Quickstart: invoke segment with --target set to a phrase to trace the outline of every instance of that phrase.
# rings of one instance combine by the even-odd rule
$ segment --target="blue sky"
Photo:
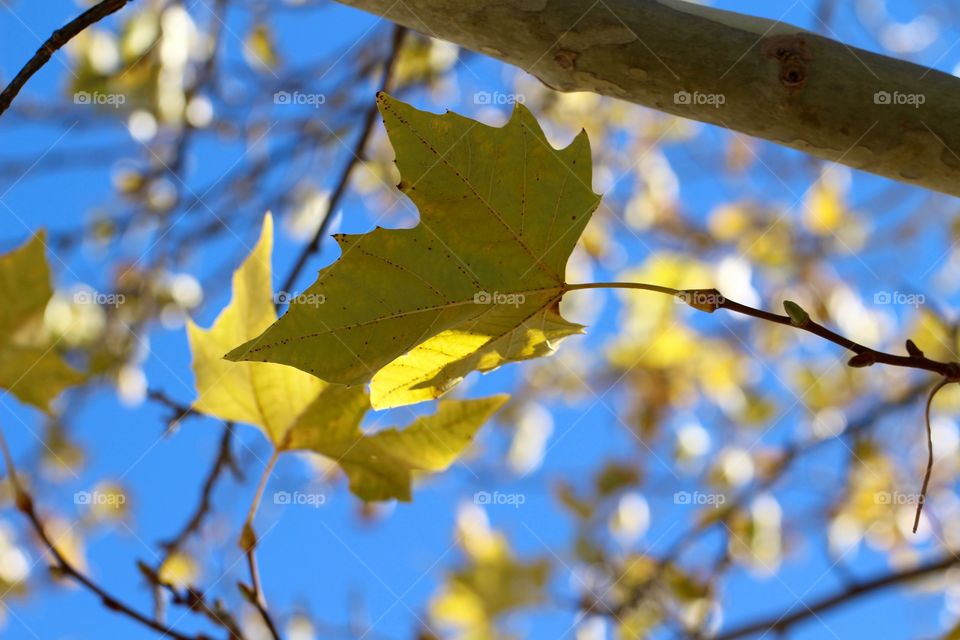
[[[344,624],[352,597],[358,597],[378,632],[387,637],[407,637],[446,568],[459,557],[452,538],[456,505],[480,490],[525,493],[524,507],[492,506],[487,514],[523,555],[547,555],[567,547],[573,529],[550,494],[550,478],[573,476],[633,445],[612,414],[625,403],[615,389],[603,403],[553,410],[555,433],[542,467],[525,479],[498,473],[497,461],[509,443],[503,431],[489,425],[479,440],[484,454],[421,488],[412,504],[388,506],[388,515],[370,526],[357,519],[358,503],[339,482],[321,509],[264,504],[257,521],[260,533],[268,532],[259,552],[265,591],[285,612],[300,607],[329,622]],[[91,573],[114,591],[147,608],[151,603],[134,560],[154,561],[156,542],[177,531],[189,513],[220,435],[216,420],[190,418],[173,436],[162,437],[167,411],[148,402],[134,408],[124,407],[110,388],[102,388],[69,417],[90,458],[79,477],[61,485],[41,482],[34,490],[40,507],[69,516],[77,511],[71,496],[103,479],[118,479],[133,489],[131,526],[95,531],[86,541]],[[18,244],[37,228],[73,229],[93,210],[114,198],[109,162],[55,172],[42,171],[44,159],[68,150],[119,143],[128,150],[137,148],[120,121],[91,130],[59,124],[28,125],[7,115],[0,119],[0,160],[39,158],[38,165],[21,177],[0,176],[0,213],[7,221],[0,232],[3,248]],[[759,580],[735,569],[725,588],[726,620],[740,622],[841,586],[825,553],[822,530],[791,541],[793,552],[777,576]],[[4,638],[152,638],[156,636],[107,611],[87,593],[75,588],[44,589],[27,600],[10,600]],[[943,596],[921,597],[903,607],[900,592],[886,592],[829,614],[829,628],[839,637],[923,637],[936,633]],[[308,61],[345,48],[376,22],[371,16],[339,6],[280,13],[274,24],[285,55]],[[39,45],[38,41],[78,11],[75,2],[52,1],[43,3],[13,2],[0,7],[0,73],[7,80]],[[895,257],[876,251],[836,263],[838,273],[869,296],[877,285],[865,271],[875,270],[885,281],[924,287],[948,305],[953,294],[927,285],[925,253],[943,252],[944,240],[933,232],[919,244],[925,251]],[[192,399],[189,352],[183,330],[155,327],[141,337],[150,354],[143,365],[150,384],[185,403]],[[241,428],[238,453],[251,470],[246,482],[225,481],[215,494],[219,526],[238,531],[269,447],[254,428]],[[409,97],[425,109],[473,111],[467,97],[478,91],[509,91],[514,71],[486,58],[472,57],[460,78],[461,103],[433,104],[423,94]],[[647,495],[653,523],[640,545],[661,550],[683,530],[671,499],[677,479],[663,469],[650,471],[658,479]],[[7,395],[0,399],[0,422],[19,460],[36,456],[43,418]],[[106,288],[105,267],[115,257],[84,249],[51,260],[57,284],[66,289],[79,282]],[[253,219],[185,267],[201,281],[253,244],[259,231],[259,220]],[[573,618],[569,612],[546,606],[511,622],[520,637],[559,638],[569,634]],[[817,25],[804,1],[750,0],[716,5],[813,28]],[[191,153],[191,184],[204,184],[243,152],[238,145],[204,142]],[[245,578],[239,550],[230,543],[216,546],[207,583],[228,572],[214,589],[235,601],[235,580]],[[63,96],[68,60],[61,52],[28,84],[24,97],[50,100]],[[793,477],[829,492],[837,480],[830,466],[845,455],[839,445],[799,468]],[[737,185],[700,181],[681,188],[689,210],[705,212]],[[585,350],[600,349],[616,330],[617,296],[605,293],[603,313],[582,342]],[[268,490],[304,490],[311,482],[310,470],[297,458],[282,460]],[[949,72],[960,60],[960,48],[951,49],[958,30],[944,28],[945,34],[917,59]],[[467,395],[508,390],[523,379],[525,364],[469,381]],[[872,37],[853,22],[851,3],[841,3],[835,22],[839,36],[850,44],[876,50]],[[364,232],[376,217],[354,193],[343,204],[341,231]],[[207,327],[229,298],[227,283],[207,291],[196,321]],[[761,173],[751,179],[786,202],[808,187],[799,177],[787,185]],[[903,203],[873,222],[878,230],[903,218],[925,195],[905,186]],[[280,234],[275,252],[275,273],[285,275],[301,245]],[[852,199],[869,200],[889,184],[881,179],[857,174]],[[697,172],[691,151],[675,144],[666,152],[681,176]],[[886,559],[864,548],[854,561],[860,575],[885,570]],[[298,282],[298,289],[310,284],[310,271],[329,263],[337,253],[329,240]],[[375,426],[407,424],[411,414],[401,410],[373,417]],[[797,638],[833,638],[830,632],[813,620],[797,632]],[[249,13],[234,11],[227,23],[232,35],[245,33]],[[551,586],[552,594],[573,594],[570,576],[558,571]],[[888,3],[897,19],[912,18],[919,3]],[[802,509],[809,494],[777,494],[785,508]],[[242,65],[239,38],[227,36],[227,59]],[[796,424],[789,418],[770,438],[783,438]],[[700,139],[712,143],[725,134],[709,131]],[[11,509],[1,519],[22,524]],[[630,257],[641,260],[645,251],[637,246]],[[128,246],[131,256],[150,245]],[[901,420],[915,423],[916,411]],[[206,17],[200,0],[196,12]]]

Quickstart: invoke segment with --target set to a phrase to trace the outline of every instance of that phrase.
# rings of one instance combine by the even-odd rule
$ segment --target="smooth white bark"
[[[788,25],[675,0],[458,0],[340,0],[426,34],[490,55],[528,71],[550,86],[563,91],[591,91],[753,135],[810,153],[814,156],[953,195],[960,195],[960,78],[849,46]]]

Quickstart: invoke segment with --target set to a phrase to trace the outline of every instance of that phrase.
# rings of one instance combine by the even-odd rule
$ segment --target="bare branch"
[[[4,89],[0,94],[0,116],[5,112],[28,80],[47,63],[53,54],[78,34],[91,25],[123,8],[131,0],[105,0],[92,7],[64,26],[54,32],[43,44]]]
[[[174,640],[194,640],[189,636],[182,634],[137,610],[112,595],[73,565],[59,550],[47,532],[43,523],[36,511],[32,499],[18,479],[14,462],[5,438],[0,430],[0,446],[7,468],[10,481],[14,491],[17,509],[26,515],[35,532],[55,561],[54,567],[62,574],[70,577],[98,597],[106,608],[120,613]]]
[[[781,325],[790,326],[813,334],[848,350],[856,354],[847,364],[857,368],[878,364],[928,371],[942,375],[947,382],[960,382],[960,363],[936,361],[928,358],[920,351],[913,351],[904,356],[882,352],[860,344],[817,323],[804,314],[803,319],[789,315],[781,315],[748,306],[725,297],[716,289],[695,289],[681,290],[645,283],[619,282],[600,282],[600,283],[566,284],[567,291],[601,288],[616,288],[649,291],[675,296],[693,308],[710,313],[722,309]]]
[[[912,531],[916,533],[918,529],[923,506],[925,502],[934,462],[933,439],[930,417],[930,413],[932,402],[938,392],[951,381],[945,378],[933,387],[928,396],[925,407],[925,420],[928,450],[928,456],[927,463],[918,502],[916,507],[915,518]]]
[[[952,553],[942,558],[907,570],[891,573],[856,583],[842,590],[811,603],[803,603],[795,612],[737,627],[716,636],[713,640],[733,640],[757,634],[781,634],[795,625],[811,617],[816,616],[863,596],[888,587],[935,575],[960,564],[960,557]]]
[[[231,444],[233,440],[233,423],[226,423],[224,428],[216,458],[203,484],[199,501],[190,519],[172,539],[161,543],[166,552],[164,560],[181,547],[189,536],[198,530],[212,507],[212,493],[217,481],[224,471],[231,468],[236,473],[236,464],[231,449]]]
[[[192,407],[184,405],[171,398],[164,392],[158,389],[148,389],[147,393],[147,397],[170,409],[173,412],[167,421],[167,426],[168,430],[173,430],[178,423],[188,416],[200,415]]]
[[[367,110],[358,138],[347,159],[347,163],[343,170],[329,199],[327,209],[311,241],[301,252],[281,287],[281,291],[289,292],[310,256],[318,251],[323,237],[333,219],[333,214],[346,191],[350,176],[355,166],[361,159],[364,149],[373,129],[378,111],[375,101]],[[406,28],[396,26],[393,32],[392,44],[384,64],[383,77],[381,83],[381,92],[389,89],[403,39],[406,33]]]
[[[253,524],[257,512],[268,481],[282,449],[276,448],[266,466],[259,482],[240,536],[239,545],[246,555],[251,582],[248,588],[241,584],[241,589],[249,602],[256,607],[273,640],[280,640],[280,636],[276,626],[269,612],[260,579],[255,552],[258,541]]]

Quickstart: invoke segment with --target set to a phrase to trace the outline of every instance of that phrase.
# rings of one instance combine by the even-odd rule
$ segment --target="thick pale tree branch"
[[[597,3],[558,0],[340,0],[416,30],[486,54],[522,68],[557,90],[595,92],[767,139],[825,159],[951,195],[960,193],[960,79],[945,73],[848,46],[790,25],[673,0],[605,0]]]

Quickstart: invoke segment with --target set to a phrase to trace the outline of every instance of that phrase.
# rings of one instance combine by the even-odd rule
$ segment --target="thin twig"
[[[28,80],[48,62],[52,55],[74,37],[88,27],[124,7],[131,0],[104,0],[84,12],[70,22],[55,31],[42,45],[5,88],[0,93],[0,116],[5,112]]]
[[[190,636],[184,635],[149,617],[113,596],[74,566],[58,549],[46,530],[44,525],[35,509],[32,498],[19,481],[13,459],[4,435],[0,429],[0,447],[15,495],[16,506],[28,519],[37,535],[54,558],[57,570],[62,574],[70,577],[98,597],[106,608],[120,613],[174,640],[193,640]]]
[[[142,563],[138,563],[139,569],[160,594],[163,590],[169,593],[173,603],[185,607],[193,612],[199,612],[205,616],[212,622],[224,628],[227,632],[230,640],[246,640],[239,624],[230,612],[226,610],[222,603],[219,599],[214,600],[213,604],[209,603],[204,592],[189,586],[181,590],[169,582],[164,581],[154,569]],[[156,619],[163,619],[158,611]]]
[[[327,209],[318,227],[311,240],[302,250],[280,289],[285,292],[291,291],[294,284],[309,258],[319,251],[321,241],[333,220],[333,215],[346,190],[352,170],[361,160],[365,147],[373,129],[378,111],[375,102],[367,111],[357,139],[344,168],[328,201]],[[399,53],[406,31],[404,27],[397,25],[394,28],[391,47],[385,60],[383,75],[379,91],[386,91],[390,88]]]
[[[246,593],[250,602],[256,607],[274,640],[280,640],[280,636],[269,612],[261,582],[255,554],[256,547],[258,542],[253,523],[264,493],[266,486],[280,453],[280,448],[275,448],[262,475],[249,509],[246,520],[243,526],[239,543],[246,556],[251,582],[249,593]]]
[[[162,620],[162,594],[164,590],[170,593],[173,603],[201,612],[214,622],[224,627],[230,634],[230,638],[243,638],[239,627],[230,614],[216,603],[212,605],[208,603],[203,593],[189,587],[182,593],[174,585],[164,582],[160,577],[163,566],[184,544],[189,537],[199,530],[206,518],[212,512],[212,494],[218,480],[226,470],[231,470],[236,476],[240,473],[230,447],[233,440],[233,424],[228,422],[224,425],[224,429],[215,459],[204,481],[198,502],[191,516],[175,536],[159,544],[165,549],[161,560],[153,567],[145,567],[144,571],[155,588],[156,617]]]
[[[893,366],[930,371],[944,376],[932,389],[927,399],[925,413],[928,447],[928,461],[916,510],[913,532],[917,532],[933,466],[933,447],[930,420],[930,409],[933,398],[947,384],[960,382],[960,363],[935,361],[929,358],[910,340],[905,343],[909,355],[905,356],[878,351],[860,344],[812,320],[807,313],[794,303],[784,303],[789,315],[782,315],[751,307],[726,298],[716,289],[689,289],[681,290],[644,283],[618,282],[567,284],[565,290],[578,290],[602,288],[634,289],[655,292],[675,296],[690,306],[710,313],[722,309],[774,323],[792,327],[811,333],[851,351],[856,354],[848,363],[852,367],[864,367],[879,363]]]
[[[216,458],[207,475],[202,488],[200,498],[190,518],[174,537],[161,543],[166,552],[165,558],[180,548],[189,536],[199,529],[204,519],[211,509],[213,490],[218,479],[224,471],[229,469],[237,473],[236,463],[233,457],[231,446],[233,438],[233,423],[225,423]]]
[[[887,587],[924,577],[944,571],[960,563],[960,556],[951,553],[943,558],[906,570],[880,576],[857,583],[842,590],[813,602],[804,604],[793,613],[785,615],[778,615],[774,618],[747,624],[719,634],[713,640],[733,640],[757,634],[781,634],[798,623],[810,617],[819,617],[821,613],[825,612],[849,601]]]
[[[188,416],[201,415],[191,407],[180,403],[170,397],[164,392],[158,389],[147,389],[147,397],[172,410],[173,413],[167,422],[168,431],[173,430],[174,426]]]
[[[723,506],[722,515],[715,517],[698,519],[694,525],[682,534],[667,548],[658,561],[653,574],[628,597],[625,602],[613,611],[614,615],[619,616],[642,600],[651,590],[661,583],[665,571],[680,559],[683,554],[707,533],[742,508],[752,496],[768,490],[785,477],[792,467],[804,457],[816,452],[837,439],[855,437],[874,425],[879,419],[890,414],[893,410],[905,407],[914,401],[924,389],[924,385],[916,384],[895,398],[872,406],[869,411],[852,421],[844,431],[836,436],[798,441],[788,444],[777,461],[777,474],[766,474],[758,477],[756,481],[735,496]],[[609,609],[605,604],[594,604],[591,609],[599,611],[600,606]],[[713,573],[719,576],[719,570]]]
[[[801,323],[787,315],[782,315],[751,307],[726,298],[716,289],[693,289],[681,290],[643,283],[621,282],[601,282],[603,283],[565,284],[565,290],[578,290],[600,288],[636,289],[657,292],[675,296],[694,308],[711,313],[718,309],[722,309],[774,323],[794,327],[818,336],[851,351],[863,358],[853,366],[868,366],[874,364],[879,364],[930,371],[939,374],[951,382],[960,381],[960,362],[942,362],[930,359],[918,352],[904,356],[882,352],[869,348],[839,334],[807,318]]]
[[[226,18],[227,0],[218,0],[210,9],[213,18],[207,37],[210,44],[210,52],[203,64],[198,66],[195,79],[184,93],[184,103],[189,104],[206,86],[214,81],[223,30]],[[198,129],[187,117],[183,122],[175,142],[171,145],[172,151],[167,160],[160,160],[153,172],[144,178],[148,183],[166,175],[172,176],[175,182],[183,187],[187,187],[180,175],[186,161],[191,141]],[[163,214],[169,216],[176,207],[183,195],[181,189],[177,189],[176,202]],[[173,239],[167,235],[162,239],[165,244]]]
[[[777,474],[770,474],[762,476],[754,483],[746,488],[723,507],[723,513],[728,514],[734,513],[743,507],[752,495],[768,490],[790,470],[801,458],[819,450],[840,437],[849,438],[861,433],[883,417],[889,415],[893,410],[904,407],[913,402],[925,386],[918,383],[896,398],[871,407],[869,411],[850,423],[843,432],[834,437],[826,438],[815,437],[808,440],[794,442],[787,445],[782,455],[777,460]],[[691,545],[697,540],[696,536],[705,532],[723,521],[723,518],[704,518],[676,540],[664,555],[661,564],[666,564],[674,561]]]
[[[934,459],[931,422],[930,417],[931,404],[937,393],[945,386],[952,381],[944,378],[933,387],[928,395],[925,407],[925,419],[928,449],[928,457],[926,469],[916,509],[915,520],[913,526],[913,533],[917,532],[919,525],[921,513],[925,502],[929,483],[931,477]]]

